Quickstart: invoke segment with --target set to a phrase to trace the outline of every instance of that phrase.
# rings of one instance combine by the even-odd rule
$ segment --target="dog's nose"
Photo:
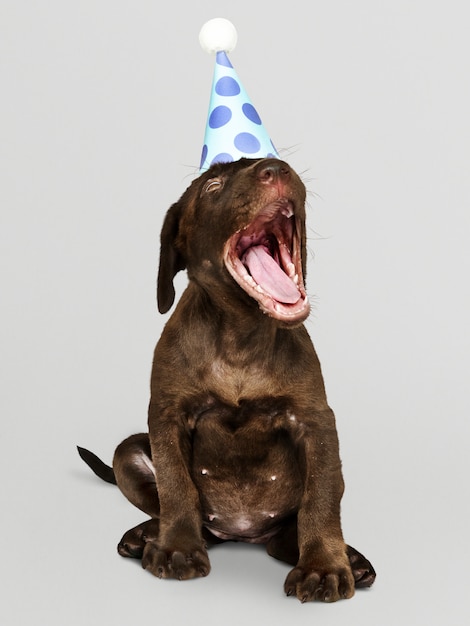
[[[286,183],[290,178],[291,171],[287,164],[277,159],[269,159],[271,160],[262,161],[258,166],[257,177],[260,182],[264,184],[276,184],[280,182]]]

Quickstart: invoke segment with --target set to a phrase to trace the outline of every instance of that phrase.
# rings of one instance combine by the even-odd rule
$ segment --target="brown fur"
[[[344,543],[340,521],[340,501],[344,491],[334,414],[327,404],[320,364],[303,322],[310,312],[304,286],[306,269],[305,188],[299,177],[285,162],[275,159],[241,161],[216,165],[196,179],[167,214],[162,230],[158,294],[159,311],[166,312],[174,302],[173,278],[177,272],[187,268],[189,284],[167,324],[155,349],[148,420],[149,434],[134,435],[117,446],[113,466],[117,484],[128,499],[152,518],[125,534],[118,547],[121,555],[142,558],[142,566],[157,576],[186,579],[209,574],[208,544],[229,539],[266,544],[268,554],[294,565],[285,582],[285,592],[304,601],[314,599],[332,601],[353,596],[355,587],[371,586],[376,574],[367,559]],[[298,301],[283,305],[269,294],[270,288],[256,289],[237,260],[247,245],[249,235],[259,244],[260,232],[267,232],[263,242],[277,259],[282,246],[289,248],[291,278],[298,288]]]

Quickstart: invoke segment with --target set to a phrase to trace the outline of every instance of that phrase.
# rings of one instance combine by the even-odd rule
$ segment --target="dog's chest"
[[[210,363],[206,369],[207,374],[206,378],[207,384],[207,388],[212,394],[228,404],[237,404],[241,398],[254,398],[261,397],[278,392],[278,383],[270,374],[269,370],[256,362],[248,362],[244,364],[237,363],[236,365],[220,358],[216,358]]]

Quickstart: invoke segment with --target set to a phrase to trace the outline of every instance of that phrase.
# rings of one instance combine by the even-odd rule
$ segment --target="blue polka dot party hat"
[[[215,163],[235,161],[242,157],[256,158],[267,157],[279,157],[277,152],[265,129],[257,112],[248,96],[229,59],[227,53],[234,49],[237,39],[237,32],[232,23],[222,18],[216,18],[204,24],[199,35],[200,44],[205,51],[216,54],[216,59],[206,128],[200,166],[201,173]]]

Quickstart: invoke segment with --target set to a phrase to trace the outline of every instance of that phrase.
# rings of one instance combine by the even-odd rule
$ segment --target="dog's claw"
[[[314,598],[317,600],[321,600],[328,601],[326,597],[330,598],[332,594],[328,592],[324,592],[324,589],[322,585],[318,586],[316,590],[315,589]]]
[[[368,572],[364,569],[353,569],[353,575],[355,579],[356,582],[360,581]]]
[[[136,545],[131,545],[127,543],[120,542],[117,547],[117,550],[120,556],[139,559],[142,558],[143,547]]]

